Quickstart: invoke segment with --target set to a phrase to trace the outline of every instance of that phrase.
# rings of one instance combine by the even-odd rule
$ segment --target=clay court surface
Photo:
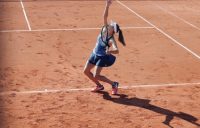
[[[200,128],[200,23],[200,0],[140,1],[114,1],[110,9],[109,20],[117,21],[121,26],[126,40],[127,46],[123,47],[119,43],[120,53],[114,66],[110,68],[106,68],[102,73],[112,79],[120,82],[120,86],[119,95],[110,95],[111,87],[105,83],[105,91],[98,93],[91,93],[90,91],[95,85],[86,78],[82,73],[85,64],[94,46],[103,22],[102,16],[105,4],[105,1],[49,1],[45,0],[31,1],[12,1],[0,0],[0,61],[0,127],[3,128]]]

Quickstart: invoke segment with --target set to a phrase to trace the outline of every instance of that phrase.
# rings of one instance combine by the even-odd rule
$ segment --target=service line
[[[68,28],[54,29],[39,29],[25,30],[21,29],[23,30],[1,30],[0,32],[2,33],[6,33],[21,32],[44,32],[59,31],[80,31],[95,30],[100,30],[103,28],[99,28],[97,27],[95,28]],[[154,27],[150,26],[146,26],[142,27],[120,27],[125,30],[128,29],[154,29]]]
[[[171,36],[162,30],[152,23],[142,16],[136,12],[132,9],[128,7],[128,6],[121,2],[122,1],[117,0],[117,1],[120,5],[124,7],[132,13],[139,17],[140,18],[153,27],[168,38],[178,45],[184,49],[189,53],[195,57],[200,60],[200,56],[196,53],[191,50],[187,47],[182,44]]]

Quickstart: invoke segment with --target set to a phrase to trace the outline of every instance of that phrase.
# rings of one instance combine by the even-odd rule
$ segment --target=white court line
[[[17,94],[29,94],[44,93],[50,93],[65,92],[70,92],[85,91],[90,91],[94,88],[72,88],[70,89],[64,88],[62,89],[49,89],[39,90],[23,91],[11,91],[1,92],[0,95],[4,95]],[[127,86],[122,86],[118,88],[123,89],[139,88],[145,88],[160,87],[171,87],[176,86],[174,87],[183,86],[193,86],[191,85],[195,86],[194,85],[198,86],[196,85],[200,86],[200,82],[196,82],[198,83],[177,83],[161,84],[148,84],[144,85],[146,84]]]
[[[0,32],[2,33],[6,33],[19,32],[31,32],[31,30],[1,30]]]
[[[193,24],[188,21],[187,21],[184,19],[178,16],[172,12],[164,8],[159,5],[155,4],[158,8],[171,15],[182,21],[192,27],[198,30],[200,30],[200,28]]]
[[[103,28],[68,28],[64,29],[41,29],[27,30],[4,30],[0,31],[1,33],[5,33],[18,32],[43,32],[58,31],[77,31],[92,30],[100,30]],[[120,27],[123,29],[152,29],[155,27],[149,26],[151,27],[146,26],[148,27]]]
[[[24,15],[28,28],[30,32],[31,28],[31,27],[26,13],[23,2],[21,1],[23,0],[20,0],[21,5],[23,10]]]
[[[180,46],[194,56],[200,60],[200,56],[185,46],[175,39],[165,32],[153,24],[142,16],[136,12],[131,9],[127,6],[118,0],[117,1],[118,3],[127,9],[131,12],[136,15],[150,25],[156,29],[161,33],[166,36],[166,37],[170,39],[175,43]]]

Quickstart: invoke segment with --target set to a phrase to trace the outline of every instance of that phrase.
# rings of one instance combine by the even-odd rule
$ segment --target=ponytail
[[[119,32],[118,41],[124,46],[126,46],[124,38],[123,33],[121,29],[119,29],[118,34]]]
[[[115,22],[113,22],[112,21],[111,26],[113,26],[114,30],[114,32],[119,34],[118,41],[124,46],[126,46],[123,34],[121,28],[120,30],[120,26]]]

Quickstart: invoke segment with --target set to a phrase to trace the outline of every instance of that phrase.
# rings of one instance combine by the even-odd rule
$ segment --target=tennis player
[[[97,85],[96,86],[92,91],[93,92],[97,92],[103,90],[104,90],[104,86],[100,83],[100,81],[105,82],[111,85],[112,87],[112,93],[113,95],[117,94],[118,90],[119,83],[115,81],[113,81],[107,78],[106,76],[100,75],[101,72],[104,67],[108,67],[114,64],[116,57],[113,55],[111,54],[118,54],[119,52],[119,50],[116,42],[114,36],[115,33],[117,33],[119,37],[118,38],[119,42],[123,44],[125,47],[125,43],[123,35],[121,30],[118,24],[114,22],[111,22],[109,25],[107,20],[108,16],[109,8],[112,3],[112,0],[106,0],[106,6],[104,12],[104,26],[102,29],[101,33],[98,35],[96,45],[90,57],[85,66],[84,70],[84,74]],[[94,68],[94,73],[93,73],[90,71]]]

